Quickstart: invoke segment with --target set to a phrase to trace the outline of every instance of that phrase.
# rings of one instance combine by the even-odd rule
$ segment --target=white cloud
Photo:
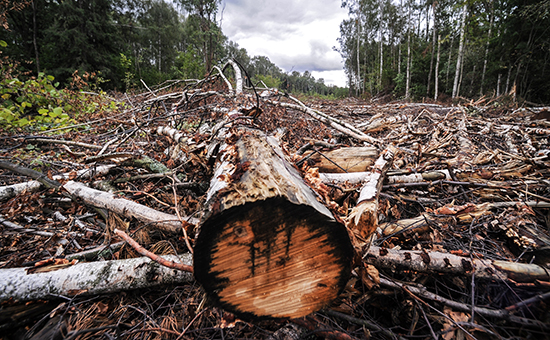
[[[339,25],[347,16],[347,10],[340,7],[341,1],[337,0],[308,1],[302,0],[223,0],[218,17],[222,19],[222,30],[227,37],[247,50],[250,56],[259,55],[267,56],[271,61],[287,72],[293,70],[301,72],[308,70],[317,78],[322,74],[326,84],[334,84],[340,86],[346,86],[341,56],[333,50],[339,36]]]

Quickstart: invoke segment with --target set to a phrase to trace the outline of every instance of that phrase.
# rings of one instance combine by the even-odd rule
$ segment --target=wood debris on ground
[[[374,105],[357,99],[301,101],[278,91],[243,88],[243,83],[230,81],[221,71],[203,80],[170,84],[142,93],[121,97],[118,114],[110,116],[91,115],[69,131],[28,135],[2,133],[0,145],[0,339],[212,339],[365,338],[396,339],[431,338],[456,339],[544,338],[550,331],[550,108],[529,108],[491,98],[452,105],[398,102]],[[215,211],[223,211],[212,199],[212,178],[239,180],[251,164],[244,161],[225,176],[215,156],[224,148],[214,141],[220,133],[222,118],[226,127],[237,120],[248,128],[277,140],[285,158],[314,192],[318,205],[328,208],[336,222],[347,226],[355,256],[343,288],[331,304],[302,318],[240,319],[218,307],[189,273],[163,267],[144,258],[117,235],[122,230],[149,252],[189,267],[199,225]],[[371,181],[375,192],[363,192]],[[42,279],[30,284],[30,276]],[[269,213],[285,213],[273,208]]]

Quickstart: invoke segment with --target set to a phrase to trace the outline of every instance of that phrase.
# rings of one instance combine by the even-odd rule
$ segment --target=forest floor
[[[292,339],[340,338],[345,339],[437,338],[446,339],[543,339],[550,333],[550,113],[547,108],[528,108],[492,99],[457,104],[396,102],[376,103],[352,99],[335,100],[303,99],[307,107],[326,114],[368,135],[371,141],[360,141],[328,126],[299,109],[280,105],[295,102],[277,92],[261,98],[250,92],[238,104],[249,107],[258,104],[262,111],[252,122],[269,134],[278,134],[288,154],[304,173],[317,165],[303,155],[307,147],[321,154],[332,148],[372,145],[380,152],[390,144],[399,148],[379,197],[379,228],[370,248],[364,247],[363,262],[373,261],[372,252],[403,251],[410,261],[410,254],[419,254],[426,266],[420,269],[404,261],[391,263],[371,262],[379,270],[368,279],[352,274],[349,284],[332,306],[299,320],[236,320],[206,301],[201,287],[194,282],[95,295],[52,296],[30,301],[4,300],[0,306],[0,339]],[[38,171],[62,183],[73,180],[166,213],[199,219],[213,168],[205,159],[211,126],[221,115],[221,108],[235,109],[235,99],[229,95],[224,83],[218,80],[184,87],[179,84],[134,95],[120,96],[121,108],[117,114],[87,116],[70,129],[32,135],[3,132],[0,138],[0,160]],[[0,168],[0,271],[8,268],[66,266],[82,252],[113,245],[108,252],[96,253],[86,261],[116,260],[142,256],[112,233],[115,228],[126,230],[140,244],[157,255],[188,253],[184,235],[175,235],[120,214],[106,213],[66,196],[61,189],[42,187],[18,193],[5,188],[31,179],[19,173]],[[505,275],[472,275],[473,267],[452,274],[429,266],[430,257],[440,253],[461,256],[463,263],[476,260],[520,265]],[[344,220],[357,199],[361,184],[341,183],[323,186],[334,213]],[[179,145],[167,136],[157,134],[157,127],[171,125],[183,133]],[[110,166],[106,172],[87,177],[78,175],[79,170]],[[421,176],[408,182],[390,178],[435,173],[437,177]],[[186,229],[190,241],[195,236],[192,222]]]

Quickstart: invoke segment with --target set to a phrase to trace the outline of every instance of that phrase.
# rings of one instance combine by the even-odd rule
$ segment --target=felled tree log
[[[315,152],[311,155],[312,151],[305,154],[308,159],[308,163],[313,167],[319,168],[319,172],[326,173],[364,172],[368,170],[373,164],[378,153],[377,149],[373,147],[348,147],[327,151],[323,151],[322,154]]]
[[[317,200],[314,192],[303,181],[299,173],[287,160],[277,140],[258,130],[241,127],[236,127],[218,133],[222,142],[218,149],[215,170],[207,196],[206,212],[197,235],[194,250],[194,275],[215,303],[243,318],[298,318],[325,307],[336,298],[347,282],[351,270],[352,248],[345,226],[336,220],[327,208]]]
[[[22,268],[0,269],[0,301],[11,299],[18,301],[25,301],[39,299],[46,299],[59,296],[89,295],[111,293],[127,290],[156,286],[164,284],[178,284],[190,282],[193,278],[191,273],[177,270],[162,266],[148,258],[144,257],[136,259],[104,261],[77,264],[62,269],[43,272],[33,272],[34,268]],[[183,263],[189,265],[193,265],[190,253],[178,256],[162,256],[167,260]]]

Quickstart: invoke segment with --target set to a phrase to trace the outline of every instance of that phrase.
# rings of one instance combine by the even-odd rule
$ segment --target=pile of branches
[[[435,104],[395,103],[375,106],[355,100],[330,101],[310,100],[306,103],[274,89],[244,88],[236,71],[233,81],[228,80],[229,69],[216,69],[204,80],[173,82],[135,95],[120,97],[121,109],[116,115],[88,117],[88,121],[64,130],[38,135],[6,135],[2,137],[0,186],[0,328],[6,339],[67,339],[118,338],[130,339],[263,338],[267,339],[333,337],[348,339],[361,338],[529,338],[550,332],[550,243],[549,116],[547,108],[519,108],[479,102],[447,107]],[[212,171],[208,145],[218,118],[236,109],[254,126],[278,138],[308,182],[334,214],[349,226],[360,223],[357,213],[361,189],[373,171],[346,173],[348,165],[331,158],[332,150],[353,147],[371,147],[377,155],[390,147],[395,151],[390,168],[382,170],[383,185],[376,197],[376,219],[370,223],[373,233],[350,232],[358,259],[347,287],[331,307],[299,320],[239,320],[208,302],[202,290],[185,269],[190,267],[195,227],[199,223]],[[121,229],[138,244],[184,271],[156,265],[119,237]],[[318,168],[320,158],[336,164],[340,173],[325,173]],[[45,281],[28,288],[28,273],[44,273]],[[108,276],[104,282],[89,280],[98,271]]]

